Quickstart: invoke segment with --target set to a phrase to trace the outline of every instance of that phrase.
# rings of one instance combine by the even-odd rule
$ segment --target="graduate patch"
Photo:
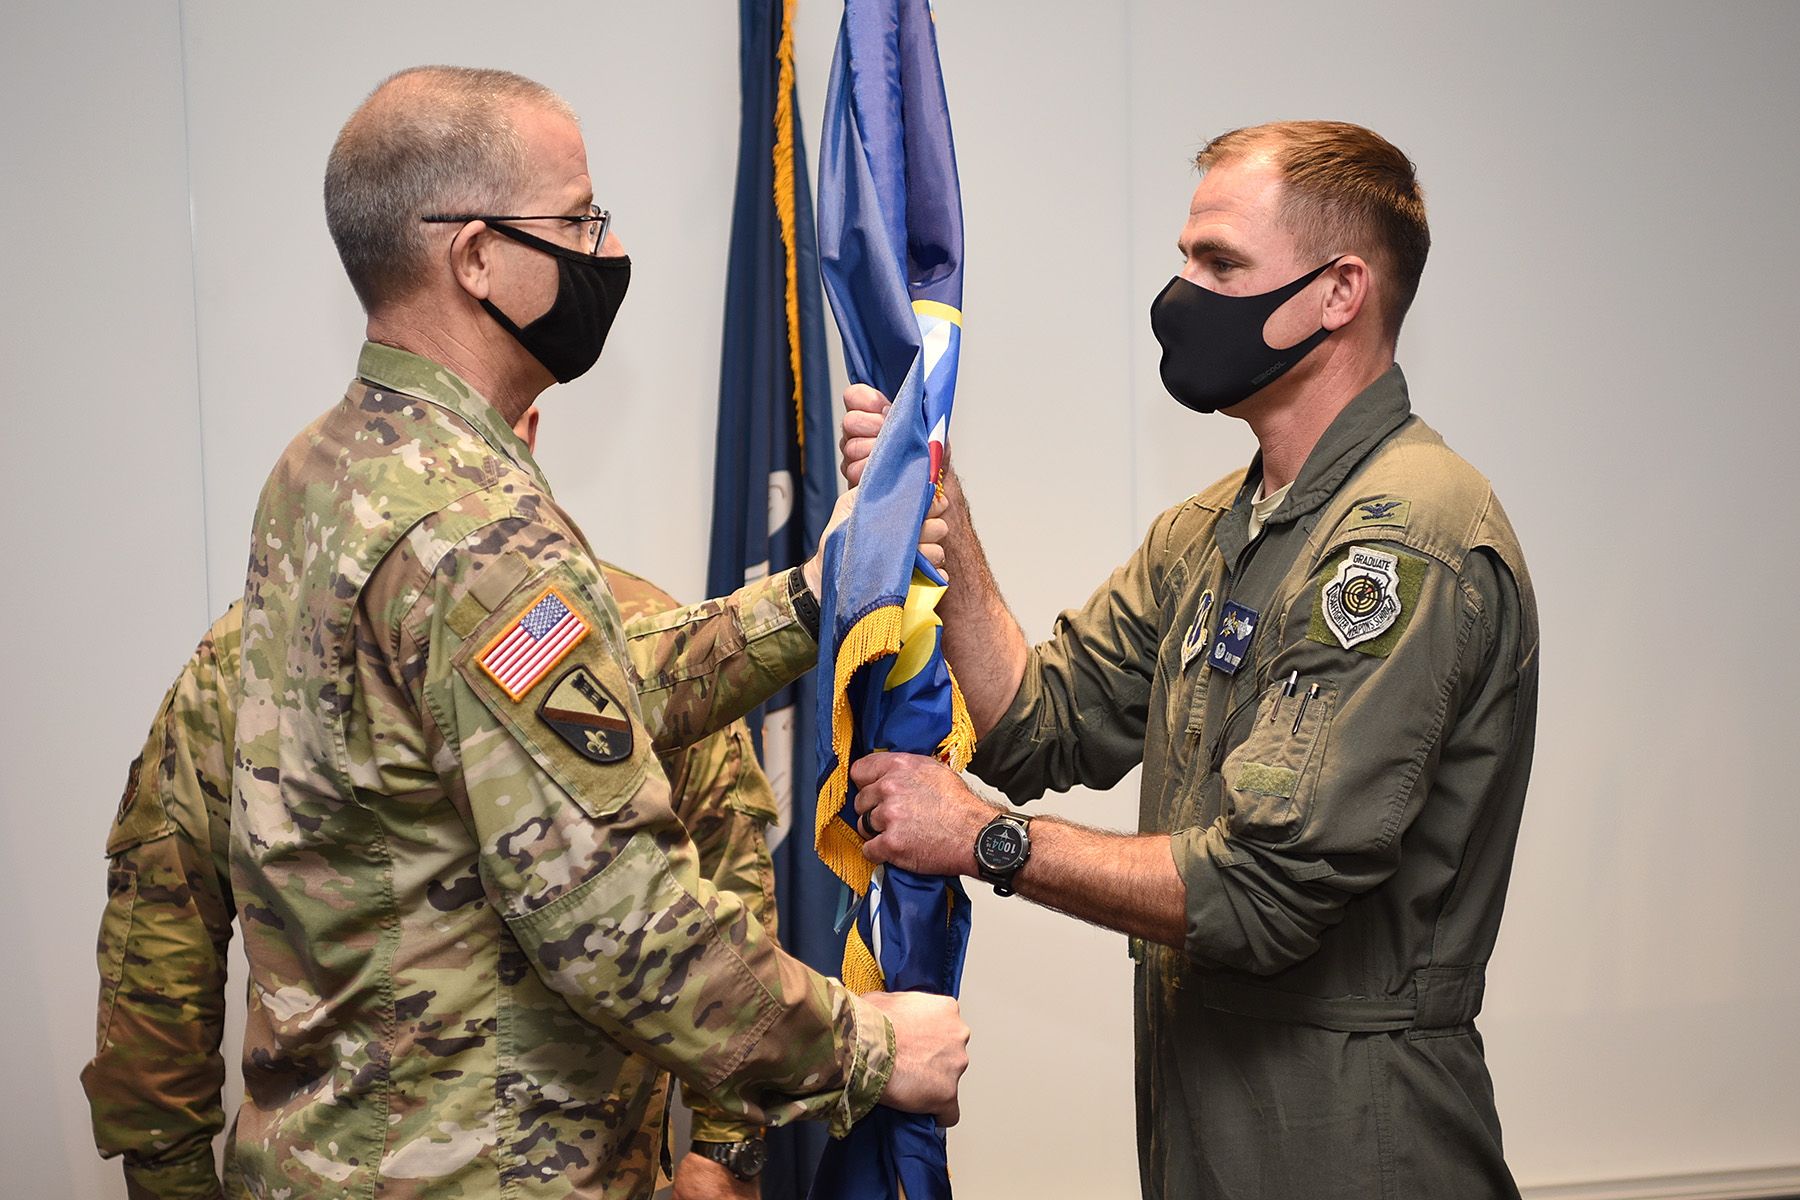
[[[1403,633],[1418,600],[1425,571],[1425,561],[1408,555],[1386,552],[1372,547],[1351,545],[1323,567],[1326,572],[1308,630],[1309,639],[1384,658]]]
[[[1235,675],[1246,655],[1260,615],[1254,610],[1235,602],[1228,602],[1222,607],[1220,622],[1208,656],[1208,665],[1229,675]]]
[[[619,701],[586,666],[576,666],[562,676],[537,709],[539,718],[560,736],[581,756],[596,763],[607,764],[623,761],[632,755],[633,733],[627,712]]]
[[[516,702],[552,669],[589,631],[589,625],[553,587],[547,587],[520,616],[502,629],[477,658],[478,665]]]
[[[1181,659],[1181,667],[1184,671],[1206,645],[1205,624],[1214,600],[1212,589],[1208,589],[1202,594],[1196,615],[1183,640]]]

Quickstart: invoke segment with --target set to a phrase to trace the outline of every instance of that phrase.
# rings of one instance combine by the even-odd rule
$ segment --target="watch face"
[[[995,822],[983,828],[976,845],[976,853],[983,866],[992,871],[1003,872],[1014,869],[1022,858],[1024,847],[1024,834],[1016,825],[1006,822]]]
[[[738,1145],[734,1153],[731,1168],[740,1179],[749,1179],[760,1173],[764,1168],[766,1161],[766,1151],[764,1141],[759,1138],[752,1138]]]

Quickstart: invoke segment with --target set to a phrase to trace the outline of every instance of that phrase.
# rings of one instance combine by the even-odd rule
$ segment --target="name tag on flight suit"
[[[1229,675],[1235,675],[1245,657],[1259,618],[1257,611],[1235,602],[1228,602],[1222,607],[1217,632],[1208,655],[1208,665]]]

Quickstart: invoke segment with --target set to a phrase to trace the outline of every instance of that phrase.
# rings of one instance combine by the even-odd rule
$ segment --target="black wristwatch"
[[[993,886],[997,895],[1006,896],[1014,893],[1012,882],[1017,872],[1025,866],[1031,856],[1031,844],[1028,828],[1031,817],[1001,812],[983,827],[975,841],[974,854],[981,879]]]
[[[691,1143],[690,1150],[725,1167],[740,1181],[750,1181],[761,1173],[766,1163],[766,1148],[763,1140],[757,1136],[738,1142],[711,1142],[696,1140]]]
[[[815,641],[819,640],[821,625],[821,610],[818,599],[813,593],[805,578],[803,568],[798,566],[791,569],[789,585],[789,595],[794,607],[796,616],[804,628],[811,634]]]

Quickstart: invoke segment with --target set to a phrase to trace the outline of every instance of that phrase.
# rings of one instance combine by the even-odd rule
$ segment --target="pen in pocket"
[[[1307,693],[1303,696],[1290,733],[1297,734],[1303,720],[1306,708],[1310,700],[1318,694],[1321,685],[1315,681],[1310,687]]]
[[[1296,670],[1291,673],[1289,680],[1283,684],[1281,690],[1278,694],[1276,702],[1272,709],[1269,723],[1274,723],[1285,699],[1294,695],[1296,689],[1298,672]]]

